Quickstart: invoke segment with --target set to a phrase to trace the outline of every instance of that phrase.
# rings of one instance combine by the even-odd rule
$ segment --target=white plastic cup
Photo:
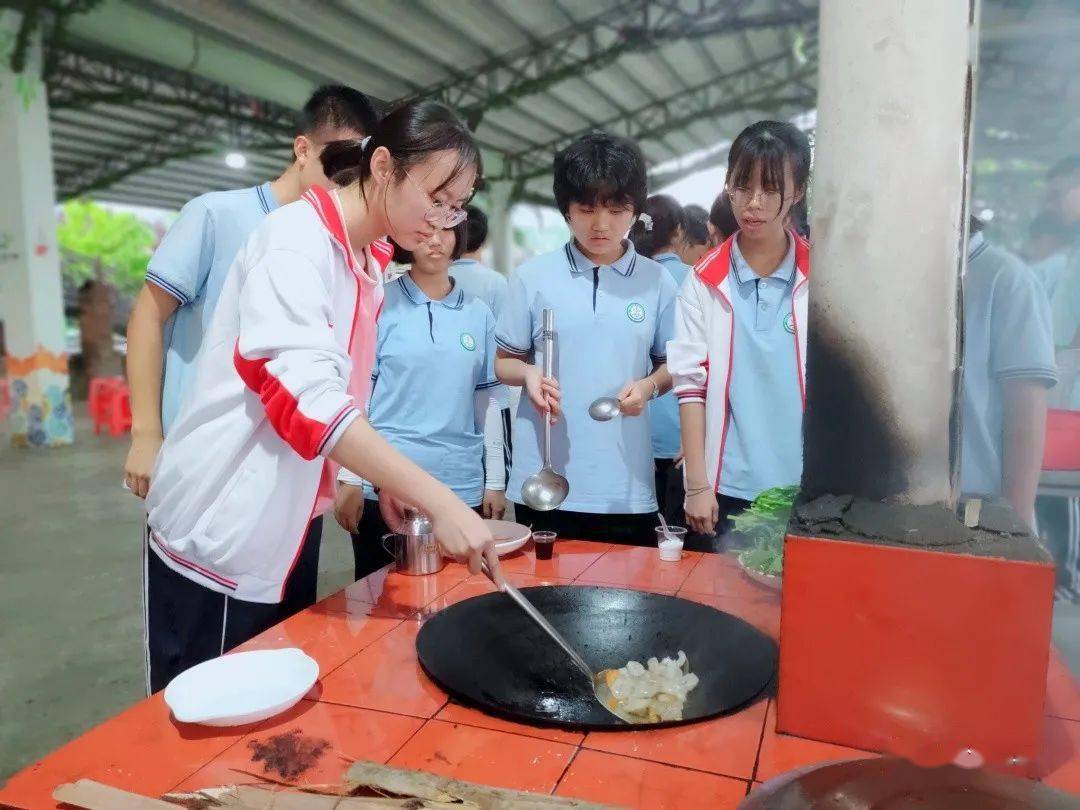
[[[682,527],[669,525],[666,530],[662,527],[656,527],[657,540],[661,561],[681,561],[685,537],[688,529]]]

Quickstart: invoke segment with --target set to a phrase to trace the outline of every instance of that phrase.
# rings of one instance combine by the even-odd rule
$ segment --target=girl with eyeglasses
[[[806,135],[788,122],[760,121],[742,131],[729,151],[726,189],[738,230],[704,257],[682,287],[676,307],[675,337],[668,345],[668,361],[679,403],[686,478],[685,514],[690,528],[698,533],[725,535],[730,529],[730,519],[767,488],[799,484],[802,466],[801,420],[804,403],[809,247],[806,241],[783,225],[793,206],[805,197],[810,168],[810,148]]]
[[[145,582],[148,682],[154,692],[181,671],[219,655],[282,620],[282,597],[286,581],[297,566],[317,564],[317,556],[304,554],[303,539],[310,519],[333,505],[333,485],[340,465],[429,515],[442,548],[479,571],[482,552],[498,573],[490,532],[470,506],[378,435],[365,417],[376,347],[376,321],[383,303],[382,271],[392,252],[383,235],[409,250],[461,221],[480,169],[480,153],[469,130],[447,107],[422,100],[389,112],[368,140],[327,146],[322,155],[326,175],[348,184],[329,192],[315,186],[300,199],[269,214],[248,240],[231,267],[197,361],[193,387],[164,443],[149,492]]]
[[[438,229],[411,252],[395,247],[395,262],[409,265],[408,272],[387,285],[385,303],[380,317],[369,416],[370,423],[391,445],[447,486],[469,507],[486,517],[501,519],[505,510],[505,486],[501,419],[491,423],[495,429],[486,443],[484,428],[491,409],[501,412],[501,398],[492,396],[501,387],[495,376],[495,318],[487,303],[468,293],[450,276],[450,267],[467,246],[466,222],[449,229]],[[398,528],[380,514],[396,515],[398,508],[393,493],[377,492],[371,484],[343,468],[340,473],[335,513],[338,521],[352,536],[356,580],[393,561],[381,542],[382,536]]]

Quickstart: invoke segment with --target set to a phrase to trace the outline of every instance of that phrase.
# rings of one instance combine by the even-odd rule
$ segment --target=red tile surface
[[[796,768],[819,762],[876,757],[878,754],[778,733],[775,731],[776,713],[775,700],[770,702],[755,778],[760,781],[766,781],[781,773]]]
[[[501,786],[561,794],[632,808],[735,808],[746,792],[749,775],[763,781],[793,768],[824,761],[870,756],[875,754],[775,733],[775,706],[760,703],[734,716],[676,729],[593,735],[513,724],[452,703],[422,674],[415,658],[415,639],[421,617],[469,596],[491,591],[491,586],[456,563],[434,577],[414,578],[380,572],[253,640],[247,647],[299,646],[318,660],[324,676],[316,702],[307,700],[280,718],[240,729],[212,729],[172,724],[160,695],[139,704],[13,777],[0,791],[0,806],[56,807],[49,797],[57,784],[85,777],[148,795],[217,784],[256,780],[263,772],[248,744],[297,729],[304,738],[326,740],[327,748],[295,780],[303,782],[336,782],[353,759],[365,758]],[[729,557],[692,555],[675,565],[659,563],[655,551],[562,540],[553,562],[536,562],[530,549],[503,560],[517,585],[560,584],[580,573],[582,584],[604,584],[670,593],[682,586],[682,595],[737,615],[772,633],[778,613],[775,597],[744,578]],[[1038,765],[1048,785],[1080,793],[1080,691],[1055,653],[1048,674],[1044,742]]]
[[[448,592],[437,598],[423,609],[419,614],[424,617],[428,617],[456,603],[470,598],[496,592],[495,586],[485,577],[473,577],[455,586]],[[512,584],[519,588],[572,584],[572,579],[544,578],[516,572],[507,572],[507,577]]]
[[[559,795],[638,810],[734,810],[745,796],[747,783],[740,780],[643,761],[590,750],[581,750],[555,792]]]
[[[690,592],[684,588],[678,592],[680,597],[705,604],[744,620],[775,640],[779,640],[780,624],[780,604],[778,596],[774,597],[767,596],[756,598],[749,598],[742,596],[712,595]]]
[[[427,576],[411,576],[389,572],[389,569],[383,569],[353,584],[321,603],[328,610],[347,610],[348,603],[355,602],[372,605],[372,615],[387,617],[408,618],[470,576],[467,568],[457,563],[449,563],[440,573]]]
[[[696,552],[684,552],[684,558],[677,562],[661,561],[657,548],[639,547],[616,547],[606,553],[576,579],[581,584],[599,584],[655,590],[676,590],[681,587],[702,555]]]
[[[1071,793],[1080,794],[1080,722],[1059,718],[1049,717],[1045,719],[1041,751],[1037,764],[1037,775],[1048,785]]]
[[[448,777],[513,789],[547,793],[553,789],[566,768],[575,750],[574,746],[509,733],[434,720],[427,723],[390,761],[390,765],[423,770]]]
[[[1080,721],[1080,686],[1070,672],[1061,657],[1055,650],[1051,650],[1047,681],[1046,715]]]
[[[683,584],[681,590],[697,593],[755,599],[767,598],[779,600],[779,591],[772,589],[749,578],[738,565],[733,553],[719,555],[705,553]]]
[[[187,791],[232,784],[258,782],[265,779],[293,784],[332,784],[341,782],[352,762],[361,759],[384,763],[425,723],[421,719],[341,706],[303,701],[297,707],[245,737],[206,766],[182,782],[176,789]]]
[[[734,714],[704,722],[662,729],[630,732],[589,732],[583,745],[588,748],[629,757],[710,772],[747,780],[752,777],[768,706],[766,699]]]
[[[585,733],[557,728],[549,728],[516,723],[491,716],[474,709],[450,702],[436,715],[436,719],[459,724],[499,731],[503,731],[575,746],[580,745],[585,737]]]
[[[253,730],[252,726],[225,729],[176,724],[171,720],[168,708],[159,694],[139,703],[12,777],[0,791],[0,805],[38,809],[56,807],[50,796],[57,785],[83,778],[94,779],[118,788],[150,795],[160,795]]]
[[[373,606],[356,603],[351,605],[350,612],[325,611],[320,605],[300,613],[238,647],[236,651],[298,647],[315,659],[319,665],[320,677],[324,677],[354,655],[399,625],[402,620],[369,615]]]
[[[504,570],[542,577],[566,578],[573,579],[581,574],[600,558],[602,554],[616,546],[604,544],[562,539],[556,541],[552,560],[537,560],[531,544],[526,546],[523,553],[503,558],[502,562]]]
[[[415,642],[420,626],[419,620],[410,620],[403,623],[354,657],[322,680],[321,701],[427,718],[434,716],[447,701],[445,694],[432,683],[422,671],[416,657]]]

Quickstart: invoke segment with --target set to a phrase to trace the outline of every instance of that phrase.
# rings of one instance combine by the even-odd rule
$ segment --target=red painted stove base
[[[777,730],[850,747],[896,754],[928,766],[950,761],[964,748],[976,749],[991,766],[1030,775],[1039,750],[1051,633],[1054,570],[1052,565],[867,544],[860,542],[790,536],[786,539],[782,603]]]

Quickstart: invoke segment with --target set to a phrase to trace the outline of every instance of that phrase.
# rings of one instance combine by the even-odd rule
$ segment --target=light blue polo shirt
[[[657,459],[674,459],[680,449],[681,435],[678,400],[672,391],[649,403],[648,413],[652,438],[653,457]],[[673,278],[677,289],[681,286],[691,268],[682,261],[676,253],[665,253],[654,256],[655,260],[663,265]]]
[[[500,385],[494,373],[495,347],[495,321],[486,303],[465,293],[457,284],[443,300],[432,301],[406,273],[387,286],[379,322],[369,419],[374,428],[398,450],[454,491],[466,504],[474,507],[482,503],[485,479],[484,458],[483,413],[476,413],[476,392]],[[364,487],[367,499],[376,497],[369,484]]]
[[[462,258],[450,263],[450,274],[458,283],[465,293],[476,297],[487,303],[497,320],[506,297],[507,285],[506,277],[476,260],[469,258]]]
[[[802,403],[792,308],[795,277],[795,245],[789,236],[789,250],[779,267],[769,277],[761,278],[749,266],[740,251],[737,238],[733,240],[730,273],[734,327],[732,368],[729,391],[729,425],[724,447],[719,492],[750,501],[767,488],[799,484],[802,470]]]
[[[542,366],[542,309],[553,308],[557,335],[553,370],[561,385],[563,416],[552,428],[552,463],[569,480],[570,492],[562,510],[601,514],[645,513],[656,510],[654,468],[648,418],[621,416],[603,424],[588,417],[588,405],[599,396],[616,396],[627,382],[650,375],[654,362],[666,362],[666,343],[672,337],[674,304],[677,290],[670,273],[660,263],[639,255],[627,240],[625,254],[612,265],[596,267],[572,244],[530,260],[511,273],[506,301],[499,319],[496,341],[502,350],[521,355],[535,353],[537,366]],[[526,396],[521,398],[513,428],[513,463],[506,496],[519,503],[523,481],[540,469],[540,443],[543,433],[543,419]]]
[[[181,304],[166,324],[163,336],[164,368],[162,391],[162,426],[166,433],[177,415],[194,377],[196,357],[230,266],[243,244],[267,214],[279,207],[268,182],[256,187],[204,194],[188,202],[162,239],[149,262],[146,279],[175,297]]]
[[[981,232],[969,238],[967,270],[963,280],[964,366],[962,399],[961,490],[967,494],[1000,495],[1002,490],[1003,433],[1004,429],[1001,383],[1008,380],[1025,379],[1040,381],[1048,387],[1056,385],[1057,377],[1049,303],[1039,280],[1017,257],[987,242]]]

